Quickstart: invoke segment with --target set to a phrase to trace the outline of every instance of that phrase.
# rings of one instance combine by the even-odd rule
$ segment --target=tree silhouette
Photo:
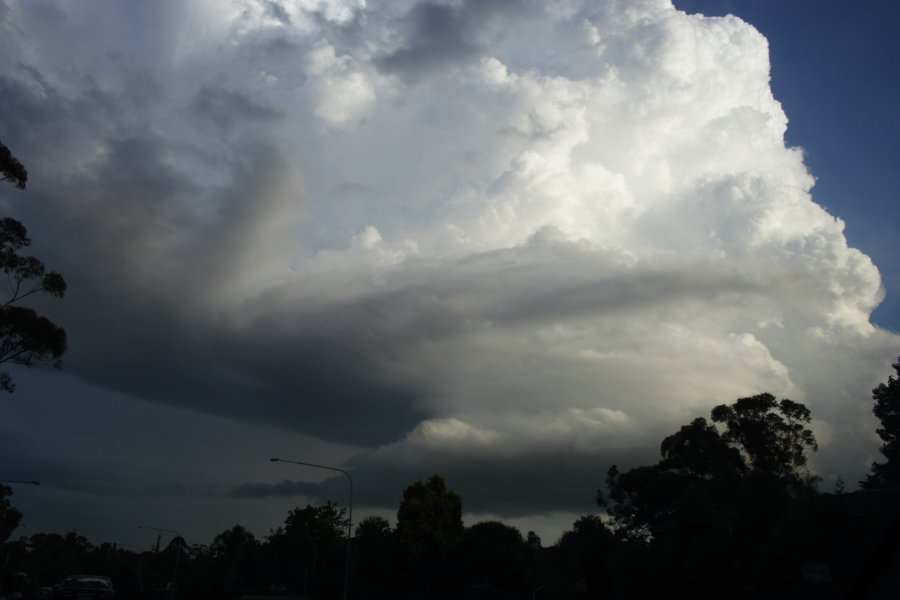
[[[797,488],[803,480],[800,472],[806,464],[806,450],[818,448],[813,434],[806,426],[810,421],[810,412],[804,405],[788,400],[777,401],[770,393],[739,399],[731,405],[718,405],[711,412],[712,421],[726,425],[723,433],[699,417],[662,441],[660,449],[662,458],[656,465],[636,467],[622,474],[614,464],[607,473],[608,497],[598,491],[597,503],[608,508],[618,531],[633,540],[649,539],[671,530],[673,517],[679,506],[679,498],[691,497],[695,503],[704,502],[719,508],[729,502],[740,486],[750,485],[753,490],[768,489],[763,480],[774,478],[773,485],[780,489]]]
[[[12,488],[4,485],[0,485],[0,543],[5,542],[21,522],[22,514],[10,505],[9,498],[12,494]]]
[[[401,543],[416,551],[420,550],[425,546],[434,544],[445,546],[455,541],[462,533],[462,503],[458,495],[448,489],[443,478],[434,474],[426,480],[417,482],[406,488],[403,494],[403,499],[398,510],[397,533]]]
[[[351,585],[352,595],[356,598],[383,598],[393,596],[395,558],[394,537],[390,524],[384,517],[370,516],[359,522],[356,528],[353,546],[354,550],[353,555],[354,563],[351,571],[353,580]]]
[[[608,592],[610,585],[610,572],[609,563],[617,544],[616,538],[601,518],[595,515],[584,515],[575,521],[571,530],[564,532],[558,543],[557,564],[560,571],[567,581],[566,589],[570,590],[582,584],[593,597],[604,597]]]
[[[723,438],[728,444],[740,450],[750,469],[773,475],[782,479],[800,479],[800,471],[807,464],[806,449],[817,450],[818,446],[811,430],[805,426],[811,422],[810,411],[802,404],[785,399],[777,402],[772,394],[765,393],[739,399],[733,405],[719,405],[712,410],[711,416],[713,421],[727,426]]]
[[[869,490],[891,488],[900,489],[900,357],[892,366],[898,375],[889,377],[887,383],[882,383],[872,390],[872,396],[875,401],[873,412],[882,424],[876,431],[883,442],[880,451],[887,461],[881,463],[873,463],[871,471],[861,483],[862,488]]]
[[[9,293],[5,300],[0,300],[0,363],[18,364],[28,367],[39,361],[52,360],[57,367],[60,359],[67,349],[67,340],[65,330],[30,308],[17,305],[24,299],[34,294],[43,293],[62,298],[68,286],[61,275],[53,271],[47,272],[43,263],[34,257],[20,255],[19,251],[31,244],[25,225],[9,217],[0,219],[0,266],[6,276]],[[2,181],[9,181],[19,189],[25,189],[27,181],[27,170],[0,141],[0,171],[3,175]],[[12,393],[15,388],[9,373],[3,372],[0,376],[0,389]]]
[[[253,569],[256,557],[259,551],[259,544],[254,535],[241,525],[237,524],[231,528],[217,535],[210,546],[211,553],[221,567],[221,574],[225,576],[224,587],[227,589],[251,585],[256,577]]]
[[[662,458],[660,463],[663,468],[701,479],[725,480],[737,478],[746,471],[746,467],[738,450],[728,444],[715,427],[702,418],[698,418],[663,440],[660,447]]]
[[[398,513],[396,534],[402,574],[410,578],[406,583],[417,596],[433,597],[447,590],[448,559],[450,551],[463,533],[462,515],[462,504],[459,496],[447,488],[445,480],[436,474],[423,481],[418,481],[405,489]]]
[[[531,551],[521,534],[516,528],[498,521],[483,521],[466,528],[456,548],[457,579],[468,593],[477,597],[498,598],[518,598],[530,591],[529,571]]]
[[[346,509],[340,508],[332,501],[322,505],[316,506],[310,505],[290,510],[283,526],[271,532],[267,540],[267,552],[271,553],[277,564],[281,583],[287,582],[304,592],[329,595],[340,589],[342,575],[344,571],[344,547],[346,520]]]
[[[9,181],[19,189],[25,190],[28,177],[27,171],[20,161],[14,157],[9,149],[0,141],[0,174],[2,174],[0,181]]]
[[[720,596],[722,589],[744,579],[750,566],[766,576],[754,579],[753,585],[779,587],[791,563],[773,559],[785,541],[777,535],[792,518],[792,510],[814,492],[803,484],[807,450],[816,450],[814,435],[806,426],[810,421],[810,412],[804,405],[787,400],[777,402],[771,394],[761,394],[716,407],[710,412],[714,425],[699,417],[662,441],[660,448],[661,459],[654,465],[636,467],[621,473],[614,464],[607,475],[608,496],[598,491],[598,503],[608,507],[612,528],[620,540],[615,571],[641,579],[619,587],[631,593],[653,589],[688,589],[704,597]]]

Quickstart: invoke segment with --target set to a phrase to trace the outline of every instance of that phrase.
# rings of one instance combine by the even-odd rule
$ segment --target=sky
[[[597,511],[594,495],[611,463],[624,468],[657,460],[660,440],[717,405],[765,391],[809,406],[820,448],[809,463],[828,491],[840,475],[852,488],[879,453],[870,393],[900,354],[900,243],[897,239],[898,150],[897,3],[623,0],[452,0],[248,0],[135,3],[0,0],[0,138],[29,169],[29,189],[0,188],[0,208],[30,228],[31,251],[70,283],[65,299],[35,299],[34,306],[66,328],[70,345],[60,370],[10,368],[18,390],[0,401],[0,479],[40,480],[41,486],[16,485],[13,502],[26,516],[16,535],[75,529],[92,539],[149,549],[156,534],[140,525],[179,531],[191,543],[204,543],[238,522],[262,537],[298,505],[348,499],[347,480],[335,472],[268,461],[273,456],[348,469],[354,480],[354,517],[395,515],[405,486],[436,472],[462,497],[467,522],[500,518],[551,543],[581,514]]]

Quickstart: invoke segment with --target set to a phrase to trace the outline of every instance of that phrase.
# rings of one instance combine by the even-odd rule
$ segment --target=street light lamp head
[[[280,461],[280,459],[276,457],[272,457],[271,459],[270,457],[270,462],[276,462]]]

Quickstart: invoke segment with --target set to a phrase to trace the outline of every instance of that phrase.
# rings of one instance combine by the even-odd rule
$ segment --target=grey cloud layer
[[[819,419],[822,472],[862,472],[874,447],[865,397],[900,348],[898,336],[872,327],[867,318],[883,295],[877,271],[866,256],[846,246],[841,224],[811,200],[812,182],[798,150],[784,147],[785,116],[769,90],[766,41],[738,19],[706,19],[680,14],[665,0],[637,2],[483,3],[232,2],[116,9],[114,22],[141,31],[141,20],[160,24],[160,35],[125,38],[89,17],[39,3],[9,3],[3,17],[0,135],[34,174],[27,195],[2,190],[4,207],[29,225],[37,254],[66,275],[72,291],[64,302],[46,306],[71,334],[66,370],[91,383],[150,401],[370,448],[352,463],[370,486],[369,501],[389,506],[398,487],[434,468],[453,475],[479,507],[498,510],[516,498],[521,511],[576,506],[584,481],[610,461],[653,455],[658,438],[719,403],[764,390],[808,403]],[[312,486],[256,483],[237,488],[238,496],[317,492]],[[53,21],[60,40],[38,45],[36,23]],[[64,54],[65,40],[92,31],[94,42]],[[191,37],[183,23],[207,23]]]

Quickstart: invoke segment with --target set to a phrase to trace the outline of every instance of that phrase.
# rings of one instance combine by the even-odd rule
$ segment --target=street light
[[[138,525],[137,527],[141,529],[147,529],[156,530],[158,534],[155,552],[158,556],[161,537],[161,533],[164,532],[172,533],[176,535],[180,538],[179,549],[176,555],[176,560],[173,579],[177,587],[177,577],[180,555],[183,549],[184,538],[178,531],[150,526]]]
[[[343,600],[347,600],[348,594],[348,587],[350,567],[350,548],[352,533],[353,486],[353,481],[349,471],[335,467],[274,457],[269,459],[272,462],[282,462],[335,471],[342,473],[347,477],[350,487],[348,525],[348,534],[346,546],[345,568]]]

